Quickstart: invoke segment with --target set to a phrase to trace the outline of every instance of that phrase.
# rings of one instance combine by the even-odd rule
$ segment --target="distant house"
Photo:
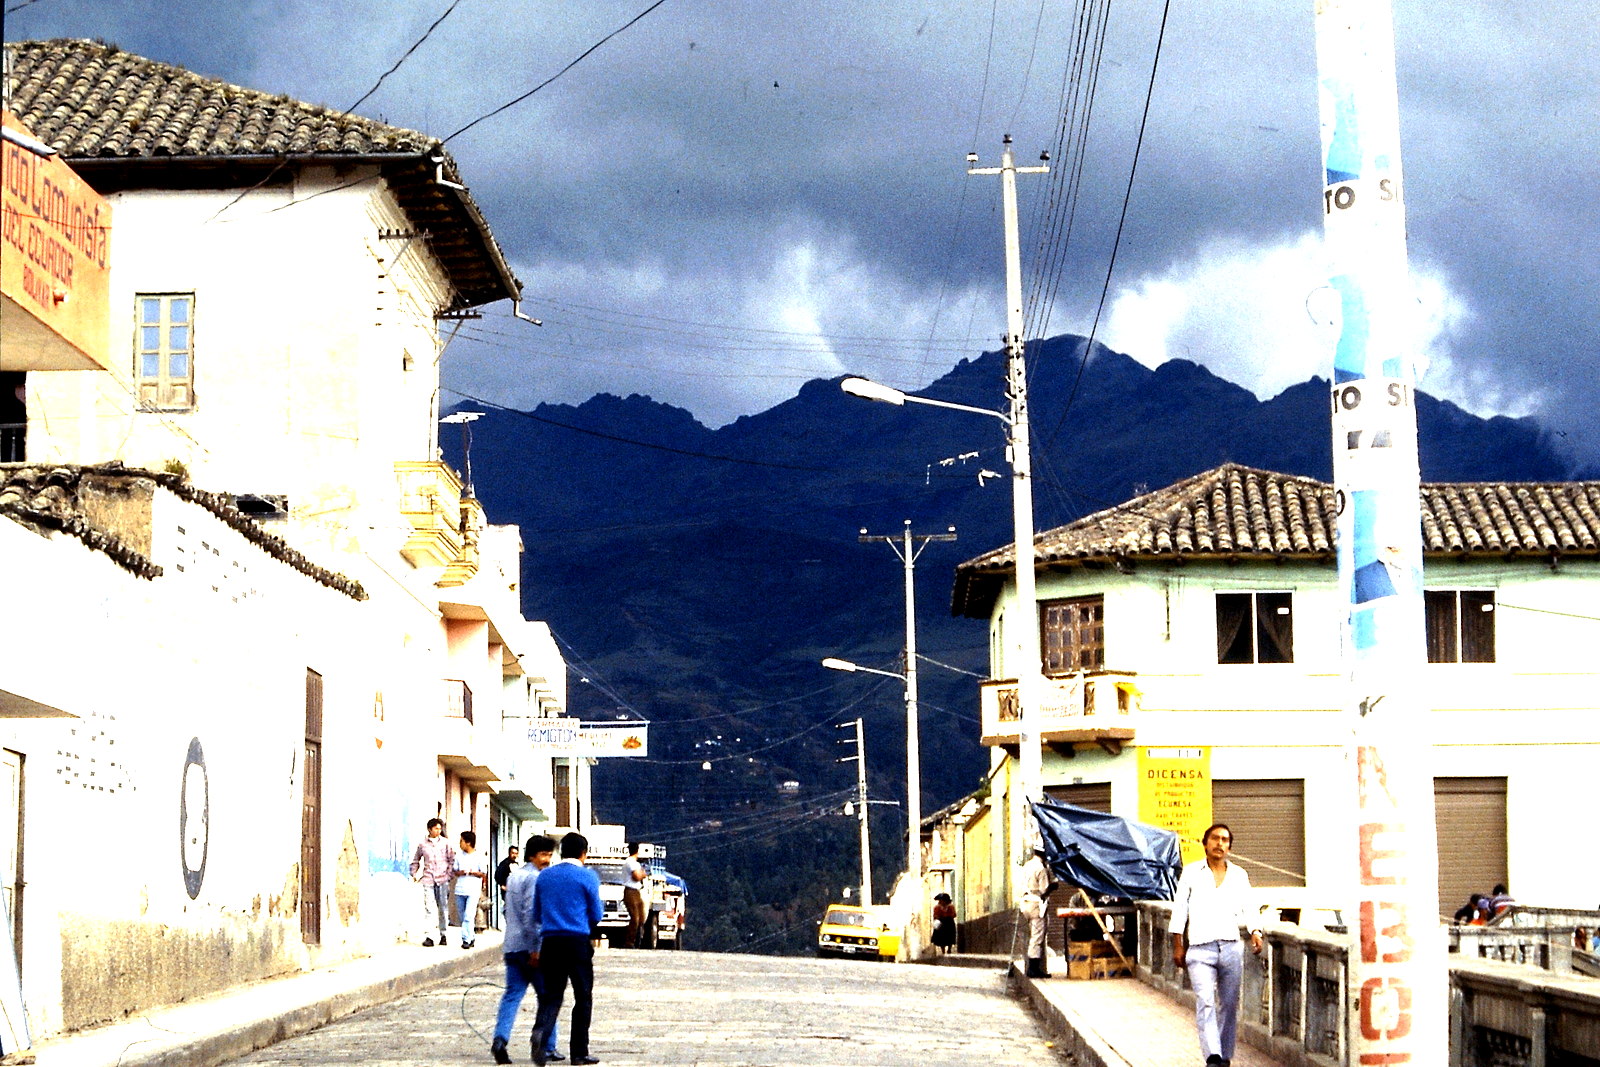
[[[1353,784],[1345,763],[1332,486],[1317,481],[1228,464],[1037,536],[1038,618],[1019,618],[1013,583],[1014,548],[1006,545],[957,567],[952,610],[991,622],[991,681],[982,685],[982,735],[993,756],[991,805],[999,818],[964,820],[986,828],[967,865],[1002,858],[983,900],[967,900],[971,916],[1011,906],[1006,857],[1016,858],[1015,841],[994,850],[991,835],[1007,833],[1006,805],[1017,753],[1015,677],[1024,666],[1006,662],[1006,626],[1039,625],[1047,695],[1040,719],[1045,793],[1062,801],[1157,823],[1181,810],[1196,834],[1212,818],[1233,826],[1237,853],[1258,886],[1307,886],[1310,894],[1337,892],[1349,861],[1343,847]],[[1428,695],[1439,831],[1441,914],[1449,915],[1468,895],[1504,881],[1522,901],[1558,907],[1593,907],[1600,856],[1572,840],[1573,820],[1585,811],[1581,787],[1600,750],[1600,482],[1531,484],[1433,484],[1422,487],[1428,661],[1420,678]],[[1176,766],[1184,785],[1161,792],[1150,770]]]
[[[445,146],[428,135],[214,80],[90,41],[7,43],[15,120],[102,197],[112,227],[100,346],[43,344],[40,355],[15,364],[9,303],[1,371],[21,421],[0,471],[0,560],[10,593],[0,625],[0,740],[11,775],[11,834],[2,834],[27,1014],[38,1037],[240,982],[349,958],[416,933],[420,904],[406,867],[428,817],[443,817],[450,837],[471,828],[491,858],[534,831],[590,821],[584,761],[531,747],[528,720],[565,712],[566,668],[547,627],[520,614],[520,532],[494,524],[439,454],[441,324],[521,290]]]

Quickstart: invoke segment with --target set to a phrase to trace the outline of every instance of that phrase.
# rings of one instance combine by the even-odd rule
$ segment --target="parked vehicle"
[[[892,923],[888,908],[883,906],[855,906],[832,903],[828,908],[819,926],[817,950],[819,956],[855,956],[892,962],[897,957],[902,934]]]

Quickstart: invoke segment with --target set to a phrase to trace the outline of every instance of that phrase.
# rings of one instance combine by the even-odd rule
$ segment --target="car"
[[[900,930],[892,922],[887,908],[882,906],[859,906],[832,904],[828,908],[819,926],[817,949],[819,956],[857,957],[893,961],[898,954],[901,938]]]

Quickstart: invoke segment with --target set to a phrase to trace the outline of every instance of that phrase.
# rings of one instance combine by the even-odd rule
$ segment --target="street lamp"
[[[483,417],[484,412],[472,411],[458,411],[439,419],[440,424],[459,424],[462,429],[465,475],[465,496],[469,499],[475,498],[471,464],[471,422]]]
[[[1031,462],[1020,344],[1013,353],[1014,368],[1010,375],[1011,410],[1006,412],[912,395],[864,378],[852,377],[843,380],[840,387],[847,394],[899,406],[909,403],[985,415],[999,419],[1008,428],[1008,450],[1013,476],[1013,512],[1016,589],[1021,624],[1007,627],[1013,640],[1014,669],[1017,680],[1019,757],[1018,788],[1022,803],[1011,803],[1013,846],[1019,858],[1027,855],[1025,805],[1042,795],[1042,753],[1036,729],[1041,659],[1033,546],[1034,542]],[[854,666],[834,668],[869,670]]]

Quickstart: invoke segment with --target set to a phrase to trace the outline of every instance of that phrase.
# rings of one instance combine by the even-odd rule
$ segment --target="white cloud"
[[[1329,377],[1337,307],[1331,300],[1322,241],[1318,235],[1308,235],[1265,247],[1221,239],[1204,246],[1193,256],[1124,288],[1115,296],[1102,341],[1151,368],[1176,357],[1190,360],[1266,399],[1315,375]],[[1418,353],[1422,389],[1480,415],[1527,414],[1541,407],[1539,393],[1502,382],[1451,351],[1452,340],[1470,321],[1472,312],[1444,275],[1412,257],[1411,272],[1416,298],[1413,350]]]

